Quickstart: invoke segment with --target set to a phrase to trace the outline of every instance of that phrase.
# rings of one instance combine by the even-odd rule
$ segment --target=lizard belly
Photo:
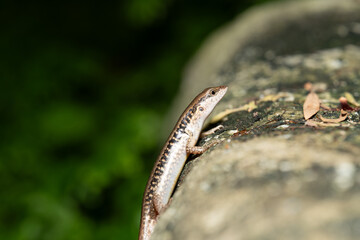
[[[161,180],[160,181],[156,190],[156,194],[158,195],[161,206],[164,207],[168,202],[172,194],[177,182],[177,180],[182,170],[187,158],[186,148],[188,137],[184,136],[179,140],[178,144],[172,146],[171,152],[169,153],[168,160],[165,165]]]

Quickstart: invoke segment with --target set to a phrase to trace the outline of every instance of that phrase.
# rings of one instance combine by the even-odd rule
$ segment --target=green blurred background
[[[149,174],[161,146],[158,135],[165,114],[178,88],[182,69],[204,40],[213,30],[228,22],[248,7],[267,1],[241,0],[138,0],[104,1],[18,1],[3,0],[0,4],[0,76],[1,80],[0,109],[1,114],[0,175],[0,239],[32,240],[103,239],[137,239],[142,195]]]

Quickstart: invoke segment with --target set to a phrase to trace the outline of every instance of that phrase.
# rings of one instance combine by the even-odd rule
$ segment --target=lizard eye
[[[213,89],[211,92],[212,95],[215,95],[216,93]]]
[[[203,107],[199,107],[199,111],[203,111],[205,109]]]

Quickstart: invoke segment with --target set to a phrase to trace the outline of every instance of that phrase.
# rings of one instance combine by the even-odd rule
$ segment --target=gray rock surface
[[[200,144],[218,139],[222,142],[188,163],[183,172],[170,206],[160,217],[152,239],[198,239],[358,239],[360,235],[360,108],[355,106],[348,113],[348,118],[343,122],[312,127],[305,124],[302,107],[308,92],[302,87],[309,81],[316,87],[319,98],[329,108],[322,108],[313,120],[320,123],[319,117],[338,118],[340,110],[338,99],[347,92],[360,102],[360,1],[347,1],[319,0],[312,1],[281,2],[253,9],[242,15],[236,20],[213,35],[199,52],[187,69],[179,99],[173,108],[179,110],[201,89],[207,86],[225,84],[229,86],[228,93],[215,111],[213,117],[226,110],[240,108],[232,113],[222,115],[220,121],[208,127],[223,124],[223,129],[201,140]],[[173,115],[179,115],[174,109]]]

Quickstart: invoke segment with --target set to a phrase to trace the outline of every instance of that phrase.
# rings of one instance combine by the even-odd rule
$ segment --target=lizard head
[[[195,106],[195,114],[200,115],[203,120],[205,120],[215,107],[217,104],[223,97],[227,91],[228,87],[226,86],[219,86],[217,87],[213,87],[207,88],[202,92],[200,93],[196,99],[198,100],[197,104]]]

